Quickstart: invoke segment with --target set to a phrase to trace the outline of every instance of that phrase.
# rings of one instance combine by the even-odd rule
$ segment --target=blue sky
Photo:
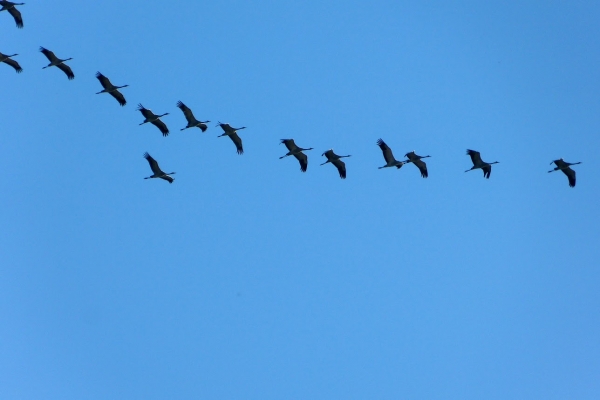
[[[3,101],[0,143],[1,190],[0,271],[0,397],[10,399],[130,399],[203,398],[238,399],[489,398],[597,399],[600,394],[600,299],[598,186],[600,6],[595,2],[425,2],[243,2],[127,1],[82,2],[62,1],[21,5],[25,28],[18,31],[8,13],[0,13],[1,53],[19,53],[22,75],[0,64]],[[399,157],[411,150],[428,155],[429,179],[422,179],[414,166],[377,170],[384,162],[376,142],[381,136]],[[280,138],[294,138],[299,146],[310,147],[308,173],[302,174],[295,158],[277,159],[286,152]],[[242,127],[245,155],[238,156],[229,138],[218,138],[217,120]],[[175,105],[180,99],[201,119],[211,119],[208,132],[178,130],[187,123]],[[37,51],[41,45],[70,60],[76,79],[70,82]],[[578,187],[569,189],[565,175],[546,173],[558,157],[577,162]],[[100,89],[96,70],[123,86],[128,105],[122,108]],[[465,149],[478,149],[486,161],[498,161],[488,182],[479,171],[464,173],[471,165]],[[135,110],[138,102],[164,116],[172,134],[166,139]],[[142,153],[148,151],[166,171],[176,171],[175,183],[141,179],[151,173]],[[342,181],[320,153],[330,148],[347,158],[348,179]]]

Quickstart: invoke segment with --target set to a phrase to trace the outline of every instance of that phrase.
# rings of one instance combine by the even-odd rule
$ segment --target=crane
[[[386,143],[380,138],[377,142],[377,145],[381,148],[384,158],[387,164],[379,168],[379,169],[391,167],[395,167],[399,169],[407,162],[403,161],[397,161],[394,157],[392,151]]]
[[[300,164],[300,168],[302,172],[306,172],[308,164],[308,157],[302,152],[305,151],[311,150],[314,148],[301,148],[296,145],[293,139],[282,139],[280,144],[284,144],[288,150],[288,153],[285,155],[278,158],[281,159],[292,155],[298,160]]]
[[[156,160],[147,153],[144,153],[144,157],[148,162],[153,173],[153,176],[145,177],[144,179],[158,178],[163,179],[171,183],[175,180],[170,175],[174,174],[177,172],[164,173],[160,168]]]
[[[575,187],[576,183],[576,172],[569,167],[573,165],[581,164],[581,162],[571,163],[565,162],[561,157],[560,159],[552,161],[550,164],[554,163],[557,166],[552,170],[547,172],[550,173],[555,171],[560,170],[568,177],[569,185],[571,187]]]
[[[491,165],[499,163],[498,161],[493,162],[489,163],[482,161],[480,154],[478,151],[468,149],[466,154],[470,156],[474,166],[470,169],[465,171],[466,172],[477,169],[483,169],[484,178],[489,179],[491,172]]]
[[[126,101],[123,95],[118,89],[128,87],[129,85],[118,86],[114,86],[106,76],[99,72],[97,72],[96,77],[100,82],[103,88],[103,90],[95,94],[108,93],[116,99],[121,106],[126,106]]]
[[[351,155],[340,156],[334,153],[332,149],[330,149],[321,154],[327,158],[327,161],[319,165],[324,165],[328,163],[332,163],[338,170],[341,179],[346,179],[346,170],[345,163],[340,158],[351,157]]]
[[[244,151],[243,149],[242,142],[241,138],[238,136],[237,131],[239,130],[246,129],[246,127],[236,128],[231,127],[228,123],[221,123],[219,122],[217,126],[220,126],[223,130],[225,132],[217,137],[229,136],[235,145],[237,150],[238,154],[242,155]]]
[[[191,109],[186,106],[185,104],[180,101],[177,102],[177,107],[181,109],[188,123],[185,128],[179,129],[182,131],[186,129],[196,127],[200,128],[203,133],[208,129],[206,123],[208,123],[211,121],[198,121],[194,116]]]
[[[160,130],[164,137],[168,136],[169,131],[166,125],[160,118],[166,115],[170,115],[167,113],[161,115],[157,115],[153,113],[150,109],[147,109],[140,103],[137,110],[140,111],[145,118],[145,120],[138,125],[142,125],[149,122],[154,125]]]
[[[405,155],[408,159],[407,163],[413,163],[420,171],[421,175],[424,179],[428,177],[428,172],[426,163],[422,161],[423,158],[427,158],[430,157],[429,155],[425,156],[420,156],[416,154],[414,150],[413,151],[406,154]]]
[[[66,74],[69,80],[73,80],[75,77],[71,69],[68,65],[64,64],[65,61],[72,60],[72,58],[62,59],[57,58],[53,52],[43,47],[40,47],[40,51],[45,55],[50,62],[47,66],[43,67],[43,69],[54,66],[58,67],[61,70]]]
[[[0,6],[2,6],[1,10],[0,8],[0,12],[3,11],[8,11],[9,14],[14,18],[16,25],[19,29],[23,28],[23,20],[20,12],[16,9],[15,5],[23,5],[26,3],[16,3],[8,1],[2,0],[0,0]]]
[[[19,54],[7,55],[0,53],[0,62],[6,63],[8,65],[14,68],[17,73],[21,73],[22,72],[22,68],[21,67],[17,61],[11,59],[11,57],[17,56]]]

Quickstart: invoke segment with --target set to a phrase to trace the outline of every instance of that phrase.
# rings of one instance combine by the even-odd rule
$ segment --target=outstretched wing
[[[126,105],[126,101],[122,93],[118,90],[114,90],[109,92],[109,94],[115,98],[119,103],[121,106],[125,106]]]
[[[242,142],[242,140],[235,131],[233,134],[228,135],[231,139],[235,145],[237,150],[237,153],[241,155],[244,153]]]
[[[184,115],[189,125],[193,125],[197,123],[198,122],[194,116],[190,108],[180,101],[179,100],[176,107],[180,108]]]
[[[100,82],[103,88],[107,90],[113,87],[113,86],[109,79],[105,76],[99,72],[97,72],[96,75],[96,77]]]
[[[168,136],[169,132],[169,131],[166,125],[162,120],[158,119],[155,120],[151,122],[151,123],[157,127],[158,127],[161,132],[165,137]]]
[[[482,167],[484,178],[489,179],[491,172],[492,167],[489,164]]]
[[[293,152],[297,147],[294,141],[294,139],[281,139],[281,143],[283,143],[290,152]]]
[[[57,65],[58,68],[64,72],[67,76],[69,80],[73,80],[75,77],[75,76],[73,72],[69,66],[63,63],[61,63]]]
[[[385,160],[387,164],[392,164],[395,160],[391,148],[380,138],[377,142],[377,144],[381,149]]]
[[[569,185],[571,187],[575,187],[576,183],[576,172],[572,169],[569,167],[562,169],[562,170],[564,174],[568,177]]]
[[[14,7],[9,8],[8,11],[13,17],[18,28],[23,28],[23,20],[20,12],[13,6]]]
[[[8,58],[3,61],[3,62],[9,65],[15,69],[17,73],[21,73],[22,71],[22,69],[18,62],[10,58]]]
[[[419,159],[415,160],[411,162],[420,170],[421,175],[423,178],[427,178],[428,177],[428,173],[426,163]]]
[[[346,179],[346,167],[344,162],[339,159],[336,160],[331,163],[337,168],[341,179]]]
[[[48,60],[52,63],[58,60],[53,52],[43,47],[40,47],[40,52],[41,52],[46,56]]]
[[[160,169],[158,164],[157,161],[146,152],[145,154],[144,152],[144,157],[149,163],[150,167],[152,171],[155,175],[160,175],[165,173]]]
[[[480,154],[478,151],[467,149],[467,153],[470,157],[474,166],[476,166],[482,163],[483,163],[481,159]]]
[[[137,110],[141,112],[143,116],[147,119],[154,117],[154,113],[150,110],[145,108],[140,102],[138,105],[138,106]]]
[[[306,155],[304,153],[300,152],[294,154],[295,158],[299,161],[300,165],[300,168],[302,172],[306,172],[307,170],[308,163],[308,159]]]

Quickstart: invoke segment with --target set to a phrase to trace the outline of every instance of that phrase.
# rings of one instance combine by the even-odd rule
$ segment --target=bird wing
[[[238,134],[234,132],[233,134],[229,135],[228,135],[236,146],[237,152],[238,154],[242,155],[244,152],[242,144],[242,140],[238,135]]]
[[[17,73],[21,73],[22,71],[22,69],[18,62],[12,59],[8,58],[2,62],[6,63],[15,69]]]
[[[54,53],[51,51],[43,47],[40,47],[40,52],[42,52],[47,58],[51,63],[52,63],[58,60],[57,59]]]
[[[109,79],[105,76],[99,72],[97,72],[96,75],[96,77],[100,82],[103,87],[103,88],[107,90],[112,88],[113,86]]]
[[[144,158],[149,162],[150,167],[152,171],[155,175],[160,175],[165,173],[160,169],[160,168],[156,160],[152,157],[147,152],[144,154]]]
[[[474,166],[476,166],[482,163],[484,163],[483,162],[478,151],[467,149],[467,153],[470,157]]]
[[[395,160],[392,151],[386,143],[381,139],[380,138],[377,142],[378,145],[381,149],[386,163],[390,164],[394,162]]]
[[[331,163],[335,165],[338,170],[339,174],[342,179],[346,179],[346,170],[345,163],[339,159],[336,160]]]
[[[155,120],[151,122],[151,123],[157,127],[165,137],[168,136],[169,132],[169,131],[166,125],[162,120],[158,119]]]
[[[140,103],[138,106],[137,110],[141,112],[143,116],[147,119],[151,118],[155,116],[153,112],[151,110],[147,109]]]
[[[169,182],[170,183],[172,183],[174,181],[174,177],[173,179],[170,175],[165,174],[165,175],[160,176],[160,178],[165,180]]]
[[[292,152],[296,150],[297,150],[297,146],[295,143],[294,139],[282,139],[282,144],[283,142],[288,150],[288,151]]]
[[[417,166],[421,173],[421,175],[423,178],[427,178],[428,177],[428,173],[426,163],[419,159],[417,159],[412,161],[412,163],[416,166]]]
[[[190,125],[193,125],[199,122],[195,119],[195,118],[190,108],[180,101],[177,103],[177,107],[181,109],[186,119]]]
[[[57,65],[58,68],[64,72],[67,76],[69,80],[73,80],[75,77],[75,76],[73,72],[69,66],[63,63],[61,63]]]
[[[306,172],[308,164],[308,158],[304,153],[300,152],[294,154],[295,158],[299,161],[300,165],[300,168],[302,172]]]
[[[492,167],[489,164],[482,167],[484,178],[489,179],[491,172]]]
[[[332,158],[331,157],[335,154],[332,149],[328,150],[322,154],[322,156],[326,156],[326,157],[328,160]]]
[[[418,158],[415,153],[414,151],[408,153],[407,154],[406,152],[405,157],[412,161],[413,160],[416,158],[418,159]]]
[[[109,94],[115,98],[119,103],[121,106],[125,106],[126,105],[126,101],[122,93],[118,90],[114,90],[109,92]]]
[[[569,167],[562,169],[562,171],[568,178],[570,188],[571,187],[575,187],[576,183],[576,172],[572,169]]]
[[[18,28],[23,28],[23,20],[20,12],[13,6],[14,7],[9,8],[8,11],[13,17]]]

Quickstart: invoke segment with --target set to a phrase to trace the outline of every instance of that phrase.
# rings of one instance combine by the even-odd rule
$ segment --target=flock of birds
[[[377,143],[383,154],[386,164],[378,169],[394,167],[400,169],[403,165],[411,163],[418,168],[422,177],[427,179],[428,175],[427,164],[422,160],[431,156],[419,156],[413,151],[405,154],[406,159],[401,161],[396,160],[391,149],[383,140],[379,139]],[[279,159],[294,156],[299,162],[301,171],[306,173],[308,166],[308,158],[304,151],[314,150],[311,148],[302,148],[296,145],[293,139],[281,139],[281,144],[285,145],[289,151]],[[113,85],[109,79],[98,71],[96,77],[104,89],[96,94],[107,93],[116,99],[121,106],[125,106],[127,102],[124,96],[119,90],[129,85],[117,86]],[[144,120],[140,125],[150,123],[157,127],[165,138],[169,134],[169,129],[160,118],[170,113],[157,115],[139,103],[137,110],[143,115]],[[69,80],[73,80],[75,76],[72,70],[65,62],[73,58],[59,59],[52,51],[40,46],[40,52],[45,55],[50,64],[42,68],[56,67],[65,73]],[[471,159],[473,166],[464,172],[478,169],[482,169],[484,178],[489,179],[491,173],[492,163],[497,165],[498,161],[488,163],[483,161],[478,151],[468,149],[467,154]],[[177,106],[183,113],[188,123],[182,130],[193,128],[198,128],[204,133],[208,128],[206,124],[211,121],[200,121],[196,119],[191,109],[179,100]],[[223,133],[219,137],[228,136],[234,143],[237,153],[241,155],[244,151],[242,141],[237,132],[247,127],[234,128],[227,123],[219,122],[216,126],[222,127]],[[337,155],[331,148],[322,154],[327,160],[320,165],[331,163],[336,167],[342,180],[346,178],[346,164],[340,159],[350,157],[350,155]],[[576,186],[576,173],[570,166],[582,163],[580,162],[573,163],[565,162],[562,158],[551,162],[557,166],[548,172],[561,171],[567,176],[570,188]],[[143,179],[159,178],[172,183],[175,179],[171,177],[175,172],[166,173],[161,170],[157,161],[146,152],[143,157],[148,161],[153,174]],[[18,28],[23,28],[23,21],[20,11],[14,6],[26,4],[0,0],[1,11],[6,11],[13,17]],[[4,63],[14,68],[17,73],[21,73],[23,70],[17,61],[12,59],[19,54],[6,55],[0,52],[0,63]]]

